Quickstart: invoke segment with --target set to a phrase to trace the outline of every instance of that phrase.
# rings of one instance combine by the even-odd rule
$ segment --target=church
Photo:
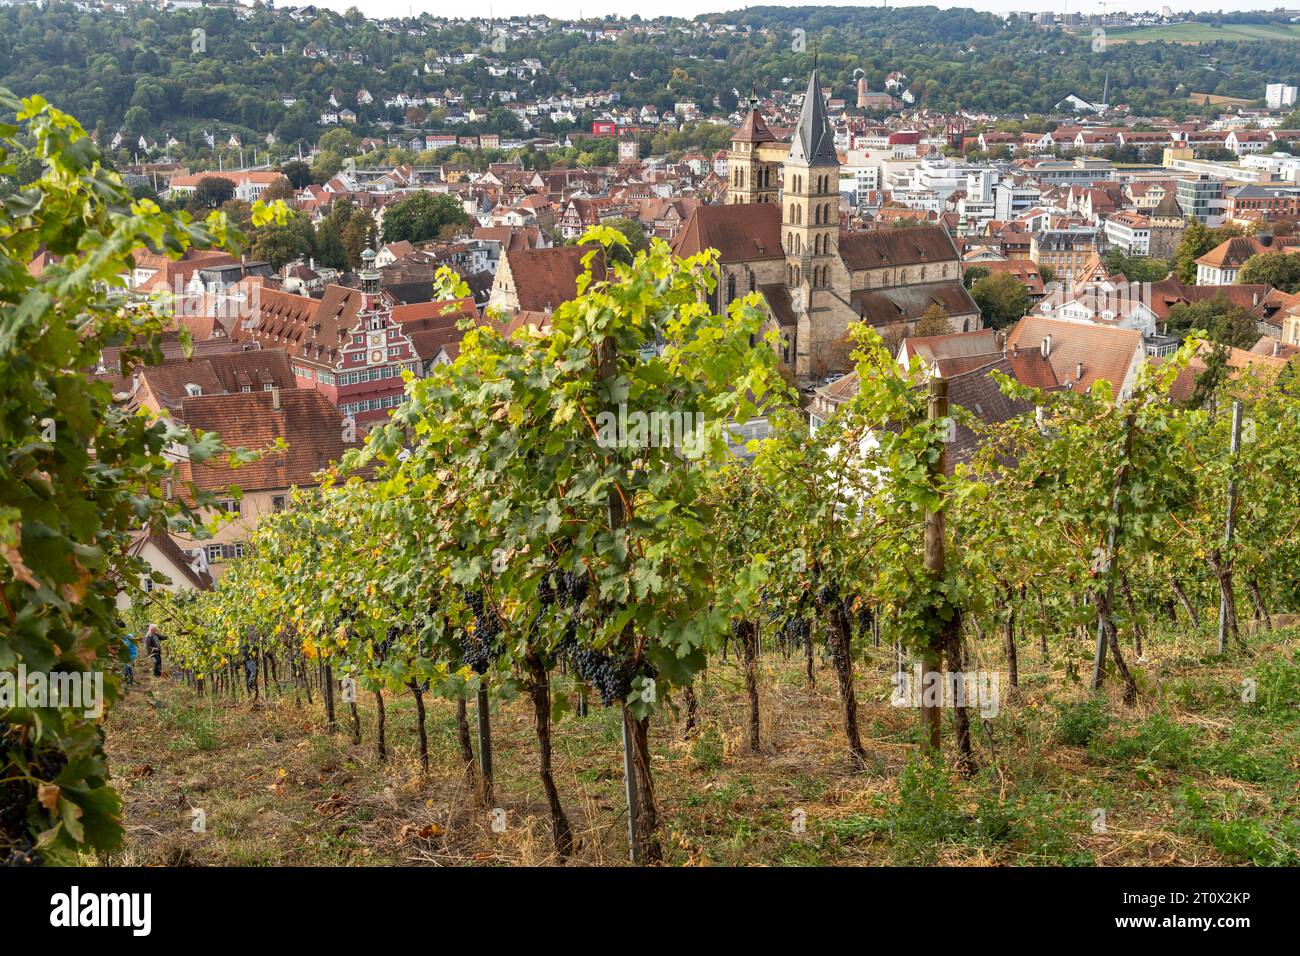
[[[752,291],[761,293],[781,334],[784,360],[804,380],[848,369],[848,351],[842,344],[851,323],[868,322],[880,332],[910,329],[934,305],[944,310],[955,333],[981,328],[980,311],[963,285],[960,255],[946,228],[937,224],[854,231],[841,230],[840,163],[817,71],[814,67],[790,143],[780,142],[761,117],[755,100],[730,143],[726,203],[696,207],[673,241],[674,251],[683,258],[713,248],[719,250],[720,280],[711,305],[719,311]]]

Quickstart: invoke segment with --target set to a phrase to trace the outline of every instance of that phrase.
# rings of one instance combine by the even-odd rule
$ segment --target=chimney
[[[1083,373],[1083,365],[1082,361],[1076,362],[1076,380],[1082,381]]]
[[[278,387],[273,387],[271,390],[272,404],[273,410],[279,411],[281,409],[280,396],[280,391]]]
[[[1277,357],[1280,347],[1280,340],[1274,340],[1272,347],[1272,355]]]
[[[1253,306],[1258,306],[1259,302],[1259,293],[1255,292],[1252,296],[1252,302]]]
[[[1051,333],[1043,337],[1040,349],[1043,358],[1049,358],[1051,353],[1052,339]]]

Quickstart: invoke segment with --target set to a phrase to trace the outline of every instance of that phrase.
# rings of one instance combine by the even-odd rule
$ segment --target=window
[[[240,542],[233,545],[233,556],[236,558],[243,558],[246,553],[246,547],[244,543]]]
[[[223,546],[219,544],[211,544],[206,547],[206,554],[208,563],[211,564],[222,560],[223,556]]]
[[[220,511],[237,516],[242,515],[242,504],[239,500],[231,499],[227,499],[219,502],[218,507]]]
[[[353,345],[364,345],[365,341],[365,338],[364,334],[354,334],[352,337],[352,341]]]
[[[403,351],[403,347],[399,346],[390,346],[388,350],[389,358],[400,357]]]
[[[251,392],[251,386],[246,385],[241,387],[241,392],[246,393]]]
[[[273,512],[283,511],[286,506],[286,496],[282,495],[273,495],[271,501]]]
[[[263,387],[263,391],[274,391],[275,387],[274,383],[266,383]]]

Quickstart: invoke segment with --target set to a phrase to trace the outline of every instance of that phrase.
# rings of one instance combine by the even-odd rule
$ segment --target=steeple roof
[[[1173,188],[1167,188],[1164,196],[1151,213],[1151,218],[1172,219],[1182,219],[1184,215],[1180,205],[1177,201]]]
[[[812,167],[832,165],[839,165],[834,143],[834,139],[821,93],[817,72],[815,68],[810,77],[798,124],[794,132],[787,162]]]
[[[733,142],[755,143],[772,142],[777,139],[760,115],[756,107],[751,107],[740,127],[732,139]]]

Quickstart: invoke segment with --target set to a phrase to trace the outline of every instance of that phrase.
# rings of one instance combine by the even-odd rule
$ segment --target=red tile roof
[[[592,252],[592,246],[565,246],[553,248],[509,251],[506,256],[521,311],[545,312],[575,298],[577,294],[577,280],[584,272],[583,257]],[[606,277],[603,257],[598,251],[592,261],[593,280],[600,281]]]
[[[908,227],[839,234],[839,252],[848,270],[855,271],[892,266],[918,265],[959,260],[959,254],[946,228],[932,224]]]
[[[719,250],[720,261],[729,263],[785,258],[781,237],[781,207],[773,203],[747,203],[740,204],[698,206],[693,210],[672,243],[673,253],[683,258],[696,255],[710,248]]]
[[[1090,323],[1063,321],[1033,315],[1023,317],[1009,333],[1006,343],[1013,352],[1038,350],[1043,347],[1044,340],[1050,338],[1050,348],[1047,357],[1058,380],[1078,391],[1085,391],[1095,380],[1104,379],[1111,383],[1117,399],[1131,367],[1145,355],[1142,334],[1139,330],[1114,328]]]
[[[267,454],[255,462],[231,469],[224,456],[217,456],[202,463],[185,463],[181,472],[203,490],[217,491],[235,485],[246,492],[315,484],[314,474],[340,459],[346,449],[358,443],[344,443],[343,416],[321,393],[313,389],[244,393],[183,399],[180,415],[193,430],[217,433],[226,446],[262,451],[281,438],[288,446],[285,452]]]

